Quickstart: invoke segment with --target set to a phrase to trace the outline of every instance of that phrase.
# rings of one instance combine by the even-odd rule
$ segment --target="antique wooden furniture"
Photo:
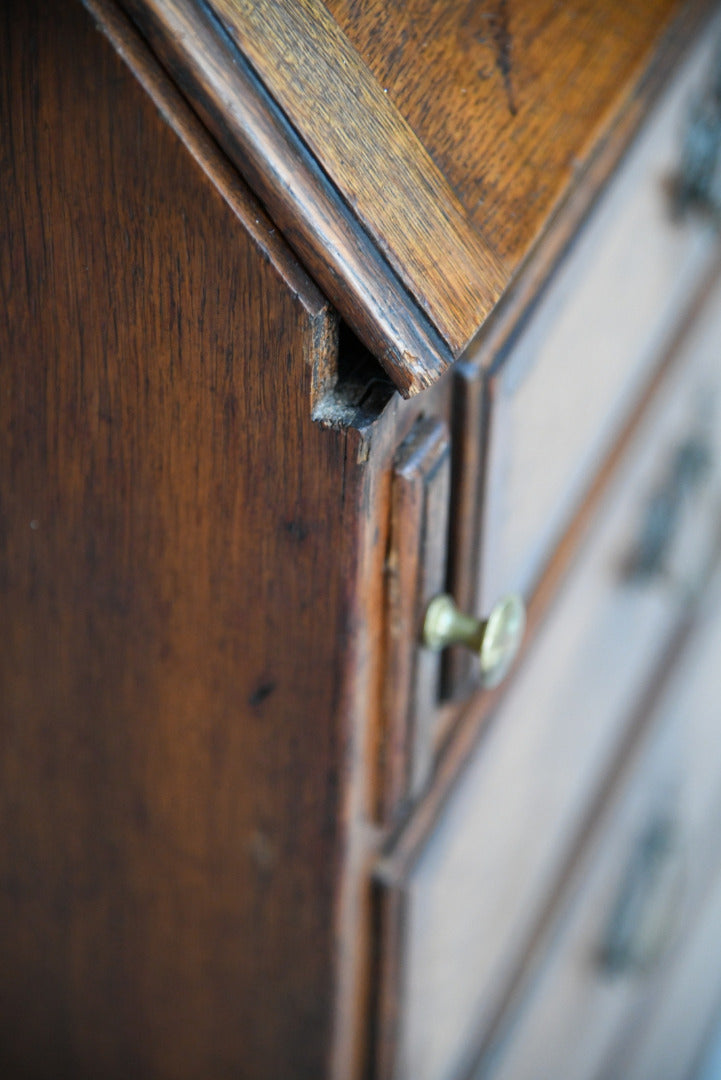
[[[721,1008],[720,760],[721,518],[721,300],[716,223],[721,213],[721,27],[708,4],[652,0],[382,3],[374,0],[10,0],[0,7],[0,470],[0,1073],[3,1077],[456,1080],[475,1078],[687,1077]]]

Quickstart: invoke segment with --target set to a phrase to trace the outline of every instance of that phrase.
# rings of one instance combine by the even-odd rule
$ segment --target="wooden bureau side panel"
[[[7,1078],[322,1077],[330,1050],[344,789],[345,660],[352,647],[349,581],[353,579],[358,490],[355,439],[310,422],[311,362],[333,350],[334,318],[272,233],[261,244],[264,217],[240,186],[223,199],[209,176],[214,152],[208,143],[204,172],[78,4],[17,0],[0,13],[0,176],[0,470],[0,1073]]]

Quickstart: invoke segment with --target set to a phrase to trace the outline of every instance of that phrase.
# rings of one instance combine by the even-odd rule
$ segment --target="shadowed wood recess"
[[[123,1],[332,301],[384,365],[405,396],[433,382],[478,333],[497,300],[577,182],[597,149],[647,86],[652,57],[656,75],[679,48],[705,3],[678,4],[677,0],[608,0],[602,5],[576,0],[560,5],[553,0],[414,0],[401,6],[374,0],[155,0]]]

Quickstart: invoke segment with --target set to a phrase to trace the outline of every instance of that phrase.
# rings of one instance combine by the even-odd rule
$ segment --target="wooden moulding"
[[[281,112],[236,47],[213,18],[191,0],[124,0],[124,6],[135,20],[157,54],[273,218],[335,306],[389,373],[403,395],[408,397],[434,382],[453,361],[451,351],[411,296]]]
[[[457,356],[468,341],[470,324],[481,324],[508,280],[508,272],[487,243],[476,233],[459,200],[425,148],[320,0],[294,0],[280,4],[273,0],[211,0],[209,4],[308,145]]]
[[[477,568],[482,540],[482,511],[486,486],[487,444],[490,402],[489,380],[481,366],[461,361],[455,366],[453,386],[452,475],[452,503],[450,512],[448,590],[462,611],[481,612]],[[443,662],[442,695],[445,700],[457,700],[471,692],[478,685],[477,660],[468,649],[456,647],[446,651]]]
[[[441,657],[422,647],[420,640],[424,613],[430,599],[444,590],[446,571],[446,541],[450,471],[449,437],[445,423],[436,419],[420,417],[398,451],[393,468],[391,492],[391,543],[386,567],[387,613],[385,729],[381,818],[391,821],[405,798],[418,796],[432,769],[435,724]]]
[[[316,0],[120,0],[335,307],[387,370],[405,397],[430,385],[491,326],[485,324],[513,278],[515,294],[528,276],[535,288],[535,272],[525,265],[534,250],[563,243],[567,203],[581,190],[587,206],[605,171],[594,167],[598,153],[610,140],[620,153],[644,108],[709,7],[708,0],[659,0],[631,10],[619,0],[606,5],[603,18],[579,2],[564,5],[561,13],[549,0],[528,0],[475,17],[461,1],[416,0],[411,11],[368,0],[336,0],[325,5]]]

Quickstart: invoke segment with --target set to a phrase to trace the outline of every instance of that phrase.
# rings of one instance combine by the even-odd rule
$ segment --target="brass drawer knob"
[[[489,688],[499,685],[509,670],[517,654],[524,634],[526,619],[524,603],[520,596],[512,594],[499,601],[493,608],[487,619],[483,620],[465,614],[458,609],[452,597],[444,594],[436,597],[430,603],[426,612],[423,629],[423,643],[430,649],[438,651],[451,645],[461,644],[478,653],[483,686]]]

